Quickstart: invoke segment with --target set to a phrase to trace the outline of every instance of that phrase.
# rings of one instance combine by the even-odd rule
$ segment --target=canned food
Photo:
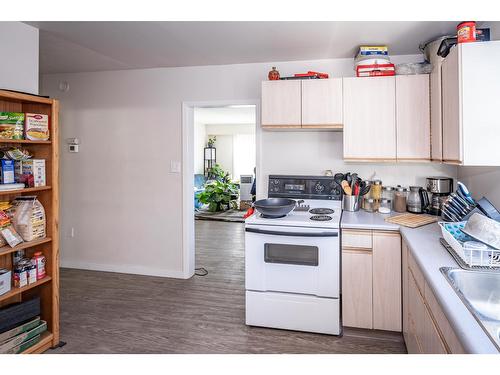
[[[460,43],[475,42],[476,40],[476,23],[473,21],[466,21],[468,22],[463,22],[457,25],[457,42]]]
[[[16,288],[20,288],[25,286],[28,285],[28,273],[32,266],[31,260],[23,258],[25,259],[22,259],[15,265],[14,270],[14,275],[13,277],[14,281],[14,285]]]

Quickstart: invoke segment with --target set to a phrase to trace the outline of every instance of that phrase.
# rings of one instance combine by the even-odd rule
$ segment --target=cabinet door
[[[460,109],[460,92],[459,75],[458,52],[459,48],[453,48],[450,53],[444,61],[442,65],[442,92],[443,114],[443,162],[460,164],[463,160],[462,153],[462,143]]]
[[[396,76],[396,115],[397,137],[397,156],[398,160],[430,160],[430,107],[429,84],[429,75],[425,74],[418,75]]]
[[[372,318],[372,255],[370,250],[344,250],[342,253],[342,316],[344,326],[373,329]]]
[[[403,317],[402,328],[403,334],[405,341],[409,341],[409,327],[408,304],[408,246],[404,240],[402,243],[402,311]]]
[[[441,62],[437,62],[437,64],[433,66],[433,70],[430,76],[430,105],[431,127],[431,160],[436,161],[442,161],[443,156],[442,149],[443,145],[442,130],[442,98],[441,75]]]
[[[332,79],[308,80],[302,81],[302,127],[307,128],[341,129],[343,121],[342,116],[342,78],[334,78]]]
[[[402,332],[402,304],[401,281],[401,238],[399,233],[379,232],[373,231],[373,327],[376,329],[396,331]]]
[[[415,354],[422,353],[421,338],[423,333],[422,322],[424,314],[423,310],[424,308],[418,287],[410,271],[408,274],[408,330],[409,328],[408,339],[406,342],[407,349],[409,354]]]
[[[262,106],[261,119],[262,127],[275,128],[301,128],[301,84],[300,80],[284,80],[282,81],[266,81],[262,82]]]
[[[395,111],[395,77],[350,77],[343,79],[344,125],[344,159],[351,160],[366,160],[371,161],[396,159],[396,134]]]

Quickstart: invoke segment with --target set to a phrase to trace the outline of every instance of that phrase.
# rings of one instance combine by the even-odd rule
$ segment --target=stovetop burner
[[[276,216],[272,216],[261,214],[260,215],[261,218],[272,219],[282,218],[286,216],[287,215]]]
[[[317,221],[328,221],[332,220],[332,217],[327,215],[314,215],[310,217],[310,220]]]
[[[310,210],[309,213],[316,215],[329,215],[334,213],[335,212],[333,209],[327,208],[314,208]]]

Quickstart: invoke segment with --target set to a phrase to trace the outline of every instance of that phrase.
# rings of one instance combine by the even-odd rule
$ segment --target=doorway
[[[223,243],[226,250],[231,250],[230,241],[243,230],[243,216],[252,199],[250,192],[253,179],[259,179],[261,133],[260,129],[259,100],[240,101],[194,102],[183,103],[183,278],[190,278],[195,272],[196,250],[211,251],[202,244]],[[217,194],[213,194],[215,186],[223,189],[225,198],[221,201]],[[201,258],[209,263],[213,258],[208,254],[199,254]],[[235,246],[242,246],[241,241],[235,241]],[[198,234],[198,247],[195,239]],[[200,263],[196,268],[204,266]]]

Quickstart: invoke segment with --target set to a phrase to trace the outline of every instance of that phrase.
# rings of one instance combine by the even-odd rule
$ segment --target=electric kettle
[[[427,192],[423,187],[415,186],[410,186],[410,191],[408,195],[407,202],[407,211],[413,213],[423,213],[429,205],[429,198]]]

